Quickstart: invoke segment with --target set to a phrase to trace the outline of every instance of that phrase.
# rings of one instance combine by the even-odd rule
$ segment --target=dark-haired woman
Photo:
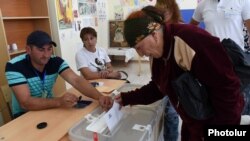
[[[96,48],[97,38],[97,33],[94,28],[90,27],[86,27],[82,29],[80,33],[80,37],[83,43],[84,44],[82,49],[77,52],[75,57],[77,68],[85,78],[89,80],[92,79],[97,79],[104,78],[102,79],[110,78],[117,79],[121,78],[121,74],[118,72],[113,70],[111,63],[111,61],[107,53],[103,48],[97,47]]]

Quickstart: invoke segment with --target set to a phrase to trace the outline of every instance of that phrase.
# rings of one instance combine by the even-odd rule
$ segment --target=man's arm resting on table
[[[89,69],[88,67],[84,67],[79,69],[81,73],[84,77],[84,78],[88,80],[97,79],[113,78],[119,79],[121,77],[119,73],[114,71],[113,70],[111,63],[106,63],[107,70],[103,70],[98,72],[94,72]]]
[[[100,96],[102,96],[102,94],[93,87],[92,86],[84,77],[78,75],[74,72],[73,71],[73,70],[69,68],[65,70],[60,74],[64,80],[65,80],[69,83],[80,92],[86,96],[92,98],[96,100],[99,100]]]
[[[75,103],[76,100],[77,102],[77,97],[73,95],[68,93],[62,96],[63,97],[53,98],[48,98],[32,97],[30,93],[29,86],[26,84],[23,84],[14,86],[11,87],[19,103],[22,108],[28,111],[33,110],[40,110],[52,108],[61,107],[72,107]]]
[[[91,71],[88,67],[82,67],[84,68],[80,68],[79,70],[84,77],[84,78],[88,80],[95,79],[100,79],[101,77],[100,73],[99,72],[95,72]]]
[[[110,73],[108,73],[106,78],[116,79],[120,79],[121,78],[121,74],[118,72],[113,70],[113,68],[110,62],[108,62],[107,64],[106,62],[107,71]]]
[[[108,96],[104,96],[88,82],[85,78],[78,75],[74,72],[73,73],[72,69],[68,68],[69,69],[64,70],[60,75],[69,83],[80,92],[86,96],[94,99],[99,101],[100,104],[104,110],[108,110],[112,105],[113,104],[113,100]]]

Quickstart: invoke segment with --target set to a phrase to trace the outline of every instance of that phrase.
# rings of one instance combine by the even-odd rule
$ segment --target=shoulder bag
[[[200,83],[190,72],[186,71],[177,78],[176,80],[172,81],[172,85],[178,98],[179,102],[182,106],[186,113],[191,117],[198,120],[203,120],[207,119],[213,115],[213,109],[210,101],[208,95],[207,91],[205,86]]]

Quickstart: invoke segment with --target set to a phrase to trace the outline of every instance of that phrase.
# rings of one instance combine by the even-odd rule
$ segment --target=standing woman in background
[[[250,5],[250,1],[248,0],[202,0],[198,5],[195,10],[191,19],[190,24],[197,25],[199,25],[200,22],[204,22],[205,26],[205,30],[207,31],[214,36],[218,37],[221,41],[224,39],[229,38],[236,42],[241,48],[244,51],[248,51],[249,53],[249,48],[247,48],[247,45],[244,45],[244,34],[243,29],[245,23],[246,33],[247,35],[250,30],[250,11],[249,9]],[[250,115],[250,84],[249,84],[242,90],[243,96],[244,94],[245,106],[242,115]],[[247,43],[249,39],[246,37],[247,38],[245,42]]]
[[[167,23],[183,23],[183,19],[182,19],[179,7],[177,3],[176,4],[176,0],[157,0],[157,2],[155,6],[157,8],[160,10],[163,10],[164,14],[164,21]]]
[[[199,25],[200,22],[204,22],[205,26],[205,30],[207,31],[214,36],[218,37],[221,41],[226,38],[230,38],[234,41],[240,46],[243,51],[244,49],[244,35],[243,31],[244,25],[245,24],[247,30],[250,31],[250,11],[249,9],[250,5],[250,1],[248,0],[202,0],[197,6],[193,14],[190,24],[197,25]]]

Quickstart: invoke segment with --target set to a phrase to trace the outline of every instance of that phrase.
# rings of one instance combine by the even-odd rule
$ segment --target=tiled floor
[[[116,70],[122,70],[128,73],[128,80],[129,80],[131,84],[144,85],[148,83],[151,79],[151,75],[149,61],[143,61],[141,64],[141,68],[140,75],[138,75],[139,73],[139,65],[137,61],[131,61],[125,66],[123,61],[112,61],[113,68]],[[180,118],[179,130],[179,134],[180,132],[180,128],[182,121]],[[178,140],[179,141],[180,141],[180,135]]]

